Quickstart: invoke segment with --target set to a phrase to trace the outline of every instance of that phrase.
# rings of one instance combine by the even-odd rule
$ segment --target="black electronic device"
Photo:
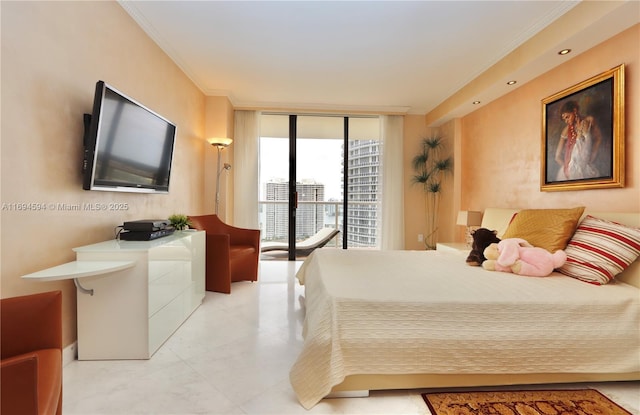
[[[170,220],[156,219],[144,219],[146,220],[142,220],[128,221],[123,223],[123,229],[129,231],[138,231],[149,232],[158,231],[166,229],[171,228]]]
[[[165,229],[154,231],[125,231],[121,232],[119,236],[121,240],[134,241],[148,241],[153,240],[170,235],[174,232],[174,228]]]
[[[83,189],[90,190],[156,193],[168,193],[171,168],[176,132],[175,124],[118,91],[103,81],[97,81],[92,114],[85,114],[84,119],[85,126],[83,172]]]

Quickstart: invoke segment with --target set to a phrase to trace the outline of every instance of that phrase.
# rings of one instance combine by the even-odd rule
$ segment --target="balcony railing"
[[[325,246],[342,247],[344,234],[343,213],[343,201],[298,201],[298,207],[296,211],[296,236],[298,241],[302,241],[313,235],[323,227],[332,227],[342,231]],[[372,201],[352,201],[348,203],[349,215],[349,232],[348,247],[377,247],[376,218],[370,216],[372,211],[376,211],[378,202]],[[286,242],[288,238],[288,201],[264,201],[259,201],[259,218],[262,241],[271,241]],[[362,218],[360,212],[366,212],[367,221],[360,226]]]

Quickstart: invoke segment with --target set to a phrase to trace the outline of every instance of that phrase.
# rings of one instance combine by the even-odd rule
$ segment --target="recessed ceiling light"
[[[481,101],[473,101],[472,103],[473,105],[477,105],[481,103]]]
[[[511,80],[507,82],[507,85],[513,85],[517,83],[517,81],[513,80]]]
[[[559,55],[565,55],[571,52],[571,49],[563,49],[558,52]]]

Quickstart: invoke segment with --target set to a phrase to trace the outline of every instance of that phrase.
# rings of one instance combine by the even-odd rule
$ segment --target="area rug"
[[[426,393],[422,395],[432,415],[632,415],[598,391],[591,389],[577,389],[575,390],[543,390],[509,391],[460,392],[446,393]]]

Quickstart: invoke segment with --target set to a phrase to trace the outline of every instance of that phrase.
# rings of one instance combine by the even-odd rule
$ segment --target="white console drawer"
[[[191,268],[189,263],[182,262],[177,264],[172,264],[171,271],[154,280],[149,282],[148,307],[148,316],[150,317],[154,314],[164,305],[170,302],[174,298],[182,293],[186,288],[190,287],[192,283],[191,272]]]
[[[186,261],[172,261],[150,260],[149,263],[149,272],[148,277],[150,285],[156,280],[163,277],[167,274],[173,273]]]
[[[190,287],[163,307],[149,319],[149,355],[151,355],[160,347],[183,322],[185,318],[184,308],[185,304],[188,300],[187,295],[190,291]]]

